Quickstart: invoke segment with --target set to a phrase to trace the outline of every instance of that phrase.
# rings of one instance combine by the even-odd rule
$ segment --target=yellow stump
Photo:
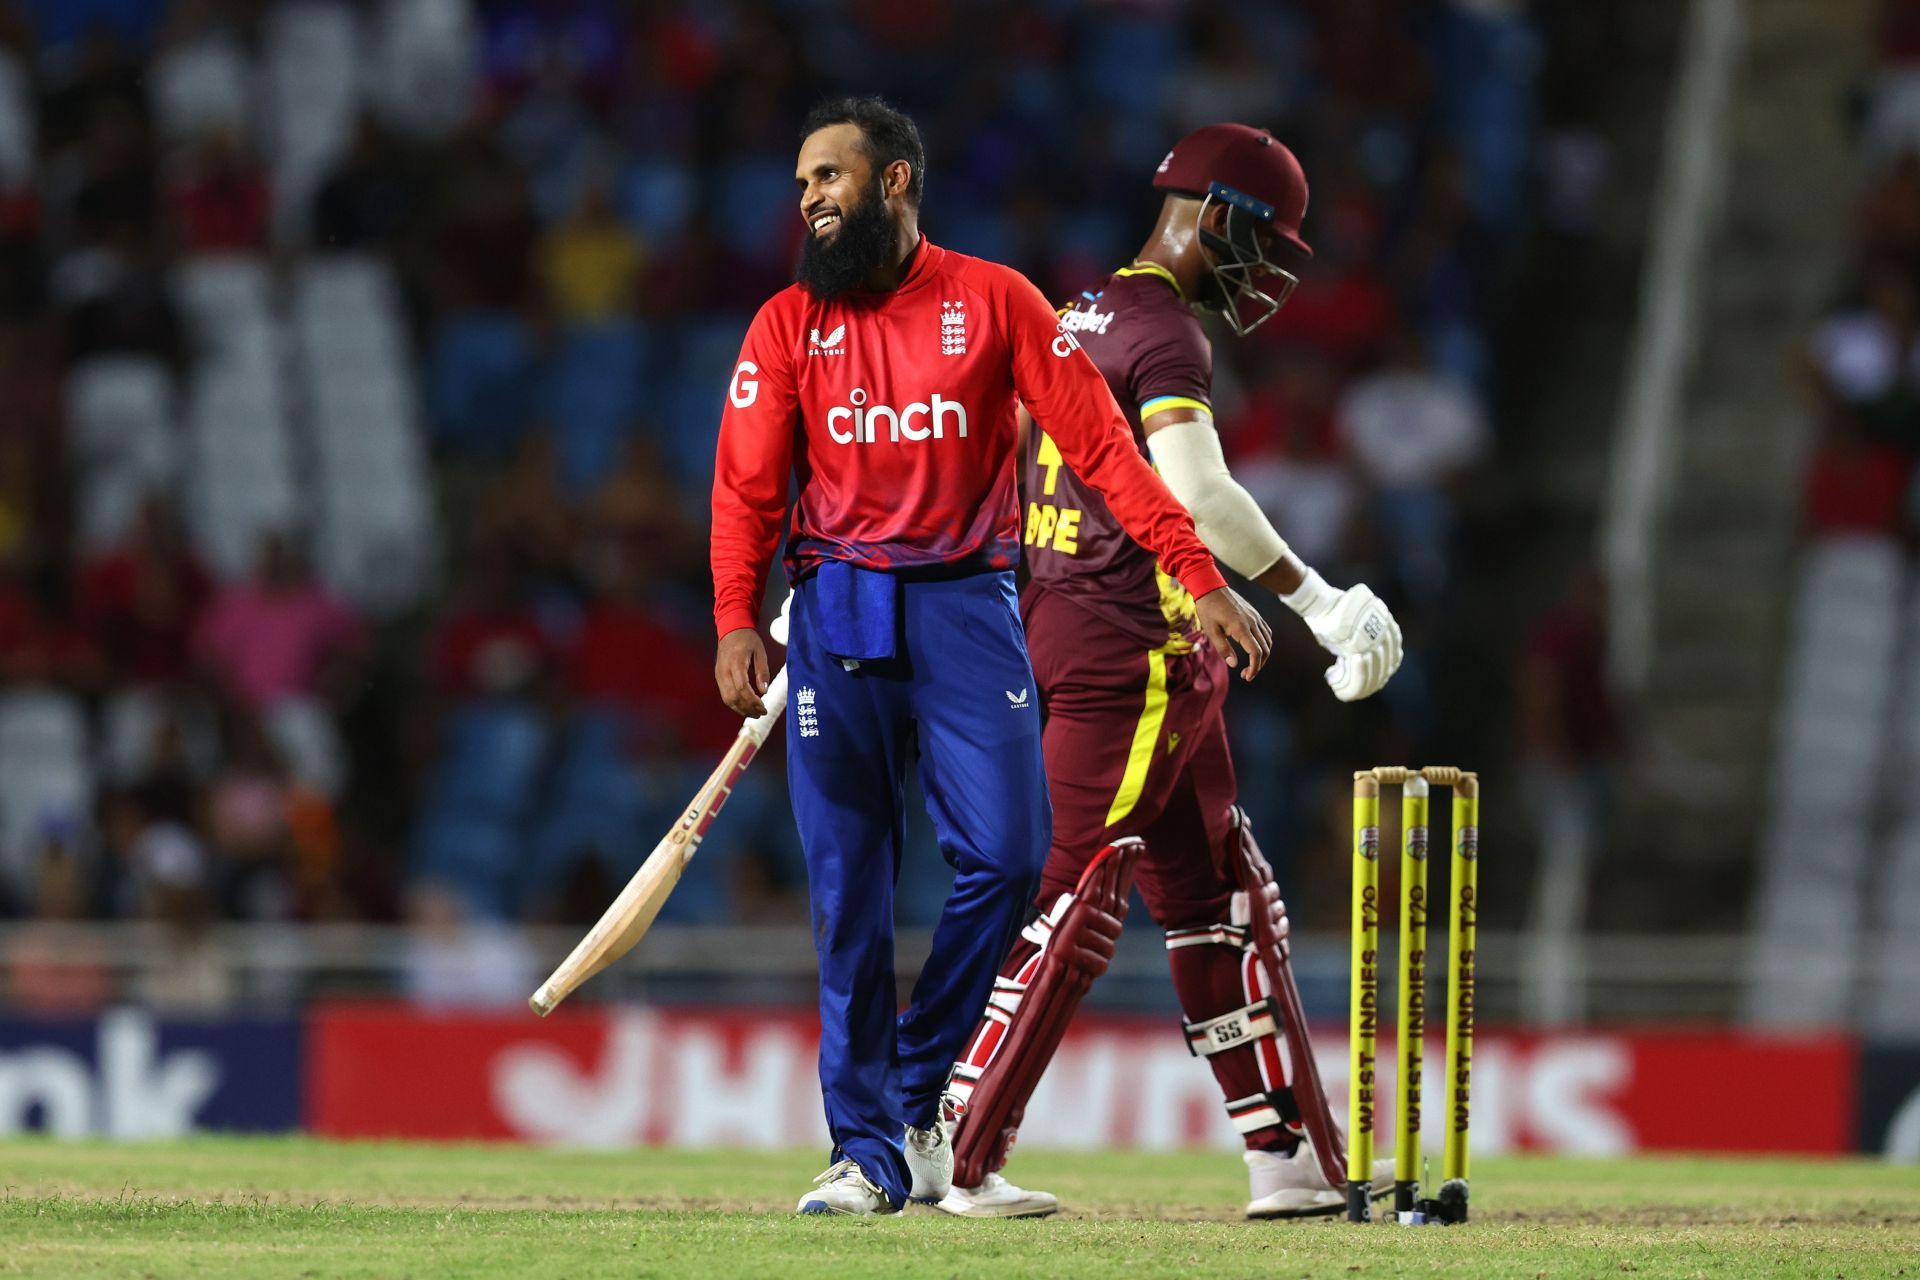
[[[1475,775],[1465,774],[1453,789],[1449,977],[1447,997],[1447,1069],[1445,1093],[1446,1121],[1440,1200],[1441,1217],[1449,1222],[1466,1219],[1469,1175],[1469,1120],[1475,993],[1475,938],[1477,923],[1477,882],[1479,783]]]
[[[1404,782],[1402,792],[1402,840],[1398,975],[1399,1001],[1395,1119],[1395,1208],[1398,1213],[1412,1212],[1416,1207],[1419,1179],[1428,907],[1427,882],[1429,787],[1424,777],[1412,776]]]
[[[1371,1216],[1371,1190],[1375,1120],[1375,1051],[1378,1009],[1379,851],[1379,784],[1371,771],[1354,774],[1354,833],[1352,903],[1352,945],[1350,969],[1350,1063],[1347,1192],[1349,1221],[1368,1221]]]

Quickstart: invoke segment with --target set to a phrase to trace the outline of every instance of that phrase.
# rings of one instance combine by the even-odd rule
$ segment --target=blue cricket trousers
[[[985,1006],[995,974],[1030,902],[1051,838],[1051,813],[1043,767],[1039,699],[1020,625],[1013,573],[988,573],[948,580],[900,582],[897,656],[848,668],[823,649],[815,582],[803,581],[796,590],[790,621],[787,759],[793,807],[809,873],[812,923],[819,965],[820,1076],[835,1159],[850,1158],[899,1206],[911,1186],[903,1152],[903,1126],[931,1124],[953,1062]],[[903,851],[905,770],[916,761],[942,855],[956,870],[955,883],[907,1011],[899,1013],[894,958],[894,889]]]

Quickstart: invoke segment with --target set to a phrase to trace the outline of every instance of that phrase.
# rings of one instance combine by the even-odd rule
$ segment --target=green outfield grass
[[[1247,1223],[1234,1217],[1246,1184],[1234,1156],[1022,1152],[1009,1173],[1058,1192],[1070,1212],[1039,1222],[960,1222],[921,1210],[874,1221],[793,1217],[791,1207],[820,1165],[819,1153],[559,1152],[502,1147],[331,1143],[301,1139],[211,1139],[143,1145],[72,1144],[0,1140],[0,1276],[287,1277],[841,1277],[1089,1276],[1456,1277],[1920,1277],[1920,1171],[1866,1162],[1506,1159],[1475,1164],[1475,1222],[1465,1227],[1417,1229],[1337,1222]]]

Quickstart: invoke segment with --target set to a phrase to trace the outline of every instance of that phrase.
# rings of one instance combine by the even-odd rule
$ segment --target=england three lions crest
[[[966,354],[967,334],[965,304],[961,301],[943,301],[941,305],[940,328],[941,351],[944,356],[957,356]]]

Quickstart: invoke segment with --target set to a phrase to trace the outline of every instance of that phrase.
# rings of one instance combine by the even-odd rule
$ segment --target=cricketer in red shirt
[[[821,1077],[834,1162],[800,1212],[869,1214],[945,1195],[940,1099],[952,1063],[992,986],[995,970],[1028,904],[1051,837],[1038,708],[1013,586],[1022,533],[1016,479],[1016,397],[1044,416],[1063,457],[1196,599],[1197,626],[1233,662],[1229,637],[1245,651],[1250,679],[1271,646],[1265,622],[1225,584],[1187,514],[1148,467],[1101,375],[1032,284],[1010,269],[940,249],[917,230],[925,154],[912,121],[873,98],[826,103],[808,119],[795,177],[808,232],[798,284],[773,297],[754,319],[730,382],[717,453],[711,532],[719,688],[735,712],[757,715],[768,686],[766,652],[755,627],[764,581],[796,483],[784,563],[794,587],[787,654],[790,791],[808,866],[820,975]],[[902,850],[905,769],[917,763],[931,819],[956,881],[909,1008],[896,1016],[892,892]]]

